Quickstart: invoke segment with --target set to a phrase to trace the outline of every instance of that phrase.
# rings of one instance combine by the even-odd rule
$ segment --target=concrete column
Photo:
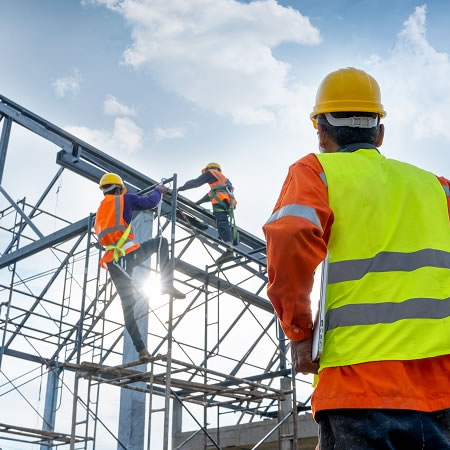
[[[44,417],[42,429],[45,431],[54,431],[56,414],[56,405],[59,379],[57,375],[54,370],[50,370],[47,375],[47,381],[45,401],[44,412]],[[40,446],[40,450],[47,450],[53,448],[52,441],[48,441],[47,443],[42,443]]]
[[[174,399],[172,403],[173,407],[172,412],[172,447],[176,441],[176,436],[182,432],[182,414],[183,408],[181,404],[178,400]]]
[[[121,389],[120,400],[119,429],[118,435],[119,441],[123,443],[127,450],[140,450],[144,449],[146,418],[146,393],[132,391],[128,389]],[[152,237],[153,213],[149,212],[141,212],[133,219],[132,224],[136,242],[142,242]],[[135,317],[144,316],[136,321],[144,343],[147,343],[148,323],[148,297],[141,295],[136,299],[135,312]],[[137,360],[138,356],[127,330],[124,334],[123,357],[123,363],[131,362]],[[139,285],[150,276],[150,258],[144,262],[142,266],[134,268],[133,279]],[[134,367],[135,370],[146,371],[147,364]],[[145,388],[145,383],[135,383],[136,386]],[[118,443],[117,450],[123,450],[122,446]]]

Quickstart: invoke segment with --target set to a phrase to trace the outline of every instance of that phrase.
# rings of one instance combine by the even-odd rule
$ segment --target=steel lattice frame
[[[292,421],[292,415],[309,409],[308,400],[289,402],[296,387],[287,364],[285,341],[270,304],[264,296],[267,281],[265,243],[240,228],[240,243],[236,250],[239,258],[220,269],[214,264],[214,259],[224,246],[218,239],[213,215],[182,196],[165,196],[162,208],[162,231],[171,243],[172,261],[176,283],[187,295],[187,299],[175,302],[171,299],[155,306],[150,298],[149,366],[136,368],[136,364],[123,364],[120,344],[123,334],[122,316],[114,313],[116,292],[108,276],[97,267],[102,251],[92,233],[93,214],[73,223],[40,208],[65,169],[96,183],[107,170],[122,175],[129,192],[146,192],[157,182],[86,143],[0,95],[0,191],[8,205],[0,213],[0,230],[7,245],[0,258],[0,340],[0,370],[7,380],[0,395],[14,391],[20,394],[20,387],[4,373],[14,357],[26,361],[47,373],[47,395],[44,413],[42,429],[0,424],[0,432],[21,433],[22,442],[41,443],[41,449],[55,445],[70,445],[72,449],[80,439],[85,448],[95,448],[97,431],[101,428],[115,445],[121,445],[114,429],[101,419],[103,385],[116,386],[144,393],[149,397],[148,447],[150,440],[152,418],[158,411],[164,415],[164,449],[168,448],[169,406],[173,401],[174,428],[181,429],[181,409],[193,419],[195,431],[205,434],[204,444],[220,448],[219,432],[214,438],[208,431],[212,410],[216,411],[215,424],[218,429],[223,422],[239,424],[267,417],[293,423],[294,432],[290,439],[295,449],[297,441],[296,421]],[[57,152],[57,171],[34,205],[24,199],[14,201],[1,183],[4,171],[11,127],[15,122],[55,145]],[[72,399],[71,428],[61,435],[54,431],[57,402],[63,403],[64,395]],[[33,272],[26,263],[48,253],[57,264],[46,266],[45,261]],[[46,217],[58,222],[58,230],[44,234]],[[25,279],[20,277],[23,265],[30,274]],[[161,398],[165,399],[163,408],[154,408]],[[274,386],[274,380],[280,380],[281,388]],[[176,174],[170,180],[176,184]]]

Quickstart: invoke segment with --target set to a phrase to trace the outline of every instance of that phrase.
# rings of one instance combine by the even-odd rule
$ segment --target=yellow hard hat
[[[202,172],[203,172],[209,169],[216,169],[221,170],[221,166],[218,163],[212,162],[208,164],[207,164],[205,168],[204,168]]]
[[[342,112],[368,112],[375,113],[382,117],[386,116],[381,100],[380,88],[376,80],[364,71],[350,67],[348,68],[340,69],[327,75],[321,83],[317,91],[315,105],[310,117],[313,122],[314,127],[317,128],[316,116],[323,113]]]
[[[118,175],[114,173],[105,173],[101,178],[99,183],[99,187],[102,191],[104,186],[109,185],[118,185],[122,187],[124,191],[125,192],[126,192],[126,188],[121,177]]]

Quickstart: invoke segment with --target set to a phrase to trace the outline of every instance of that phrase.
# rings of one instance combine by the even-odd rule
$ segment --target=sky
[[[446,124],[450,106],[450,1],[431,0],[426,3],[407,0],[255,0],[0,0],[0,93],[154,179],[159,179],[177,173],[181,183],[197,176],[206,164],[213,161],[222,164],[224,174],[233,182],[238,203],[236,218],[238,225],[262,238],[261,227],[271,214],[290,164],[318,149],[316,133],[309,118],[318,84],[328,73],[350,65],[368,71],[380,84],[383,104],[387,112],[385,141],[380,150],[386,156],[418,165],[439,175],[450,177],[450,127]],[[25,192],[34,201],[56,171],[55,148],[14,127],[3,182],[8,192],[16,198]],[[101,197],[96,185],[66,171],[52,196],[51,212],[76,221],[94,212]],[[201,198],[207,191],[206,187],[184,193],[193,200]]]
[[[448,88],[450,40],[447,25],[450,13],[450,2],[433,0],[425,4],[407,0],[379,1],[296,1],[169,0],[0,0],[0,46],[3,63],[0,72],[0,93],[156,179],[178,173],[181,182],[197,176],[207,162],[221,162],[225,174],[233,182],[239,204],[236,215],[239,225],[262,238],[261,226],[271,213],[290,164],[308,153],[317,151],[316,135],[309,118],[318,84],[327,73],[342,67],[353,66],[366,70],[379,81],[386,113],[386,139],[382,150],[386,156],[417,164],[440,175],[448,175],[450,157],[446,147],[450,138],[450,128],[446,124],[450,95]],[[204,195],[206,188],[187,193],[194,201]]]

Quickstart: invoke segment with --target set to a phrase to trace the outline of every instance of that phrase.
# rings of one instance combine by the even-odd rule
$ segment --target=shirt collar
[[[360,149],[371,149],[375,150],[379,153],[380,153],[378,149],[373,145],[368,143],[364,143],[360,142],[362,143],[356,143],[350,144],[339,149],[338,152],[341,152],[350,153]]]

